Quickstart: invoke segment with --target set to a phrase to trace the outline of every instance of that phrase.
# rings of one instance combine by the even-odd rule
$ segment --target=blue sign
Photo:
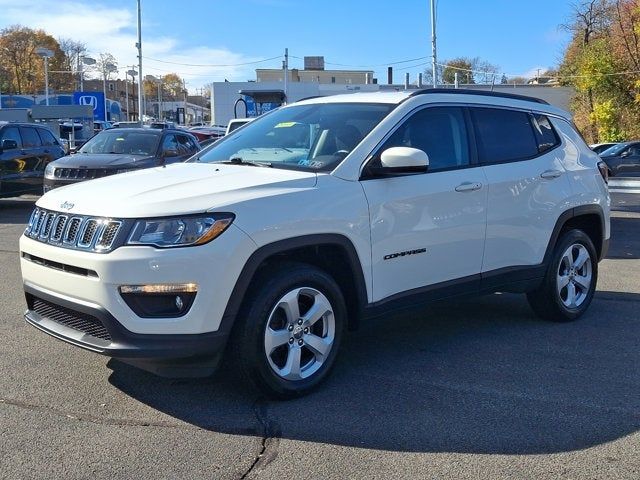
[[[269,102],[256,105],[253,98],[245,95],[244,99],[246,103],[246,117],[255,117],[274,109],[280,106],[280,103],[273,103]]]
[[[79,105],[89,105],[93,107],[94,120],[106,120],[105,112],[104,99],[104,92],[74,92],[73,96],[73,100],[74,104]]]

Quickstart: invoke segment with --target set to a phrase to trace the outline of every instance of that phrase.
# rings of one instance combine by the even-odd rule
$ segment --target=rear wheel
[[[341,291],[336,283],[329,275],[313,266],[302,264],[288,264],[276,270],[261,275],[252,285],[254,292],[248,297],[233,333],[232,358],[247,382],[272,398],[292,398],[309,392],[325,379],[331,369],[339,348],[346,320],[346,309]]]
[[[592,301],[597,281],[598,266],[595,248],[589,237],[582,230],[571,230],[563,235],[554,249],[552,259],[542,284],[538,289],[527,294],[528,301],[536,314],[545,319],[553,321],[563,322],[575,320],[585,312]]]

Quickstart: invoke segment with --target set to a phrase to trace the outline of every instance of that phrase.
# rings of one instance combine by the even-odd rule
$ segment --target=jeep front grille
[[[67,248],[104,253],[111,251],[114,247],[118,234],[122,231],[123,221],[114,219],[76,215],[72,216],[36,207],[32,214],[25,232],[26,236],[35,240]]]

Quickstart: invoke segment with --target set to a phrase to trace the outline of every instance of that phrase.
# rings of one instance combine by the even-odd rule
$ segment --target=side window
[[[481,108],[471,108],[472,117],[476,132],[479,161],[486,164],[526,159],[539,155],[538,142],[534,135],[534,129],[531,124],[529,113],[503,109]]]
[[[538,144],[538,148],[539,154],[554,148],[560,144],[559,138],[549,120],[546,116],[538,114],[533,114],[533,121],[534,131]]]
[[[23,139],[23,147],[25,148],[38,147],[42,145],[40,138],[35,128],[31,127],[20,127],[20,131]]]
[[[51,146],[58,145],[58,142],[50,131],[43,129],[38,129],[38,132],[42,141],[43,146]]]
[[[195,143],[193,142],[191,138],[185,135],[177,135],[177,139],[179,143],[181,153],[188,154],[195,153],[196,149]]]
[[[19,131],[17,127],[6,127],[2,132],[0,136],[0,141],[7,139],[11,140],[15,140],[19,149],[22,145],[22,140]]]
[[[427,153],[429,160],[429,172],[466,166],[470,164],[468,139],[463,112],[461,108],[453,107],[432,107],[421,110],[414,114],[399,127],[385,143],[380,151],[399,146],[410,147],[422,150]]]
[[[174,134],[170,134],[166,135],[163,141],[162,147],[162,151],[171,150],[180,151],[179,149],[179,145]]]

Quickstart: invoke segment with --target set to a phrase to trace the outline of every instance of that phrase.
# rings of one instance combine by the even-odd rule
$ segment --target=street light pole
[[[112,72],[117,71],[117,66],[111,63],[107,63],[102,65],[103,69],[103,83],[104,105],[104,121],[108,121],[109,117],[107,109],[107,92],[106,85],[107,75]]]
[[[142,122],[143,120],[143,93],[142,80],[143,76],[142,63],[142,45],[141,22],[141,1],[137,0],[137,17],[138,23],[137,27],[138,39],[136,45],[138,52],[138,72],[140,79],[138,86],[138,103],[139,121]]]
[[[79,56],[78,63],[79,67],[80,81],[80,91],[84,91],[83,84],[83,78],[84,70],[83,65],[94,65],[96,62],[96,60],[90,57],[86,56]]]
[[[53,57],[54,53],[52,50],[42,47],[38,47],[35,51],[37,55],[41,56],[44,62],[45,82],[45,104],[49,107],[49,94],[48,71],[48,59]]]
[[[432,53],[432,78],[433,88],[437,88],[437,64],[436,41],[436,12],[435,7],[434,0],[430,0],[431,22],[431,31]]]

